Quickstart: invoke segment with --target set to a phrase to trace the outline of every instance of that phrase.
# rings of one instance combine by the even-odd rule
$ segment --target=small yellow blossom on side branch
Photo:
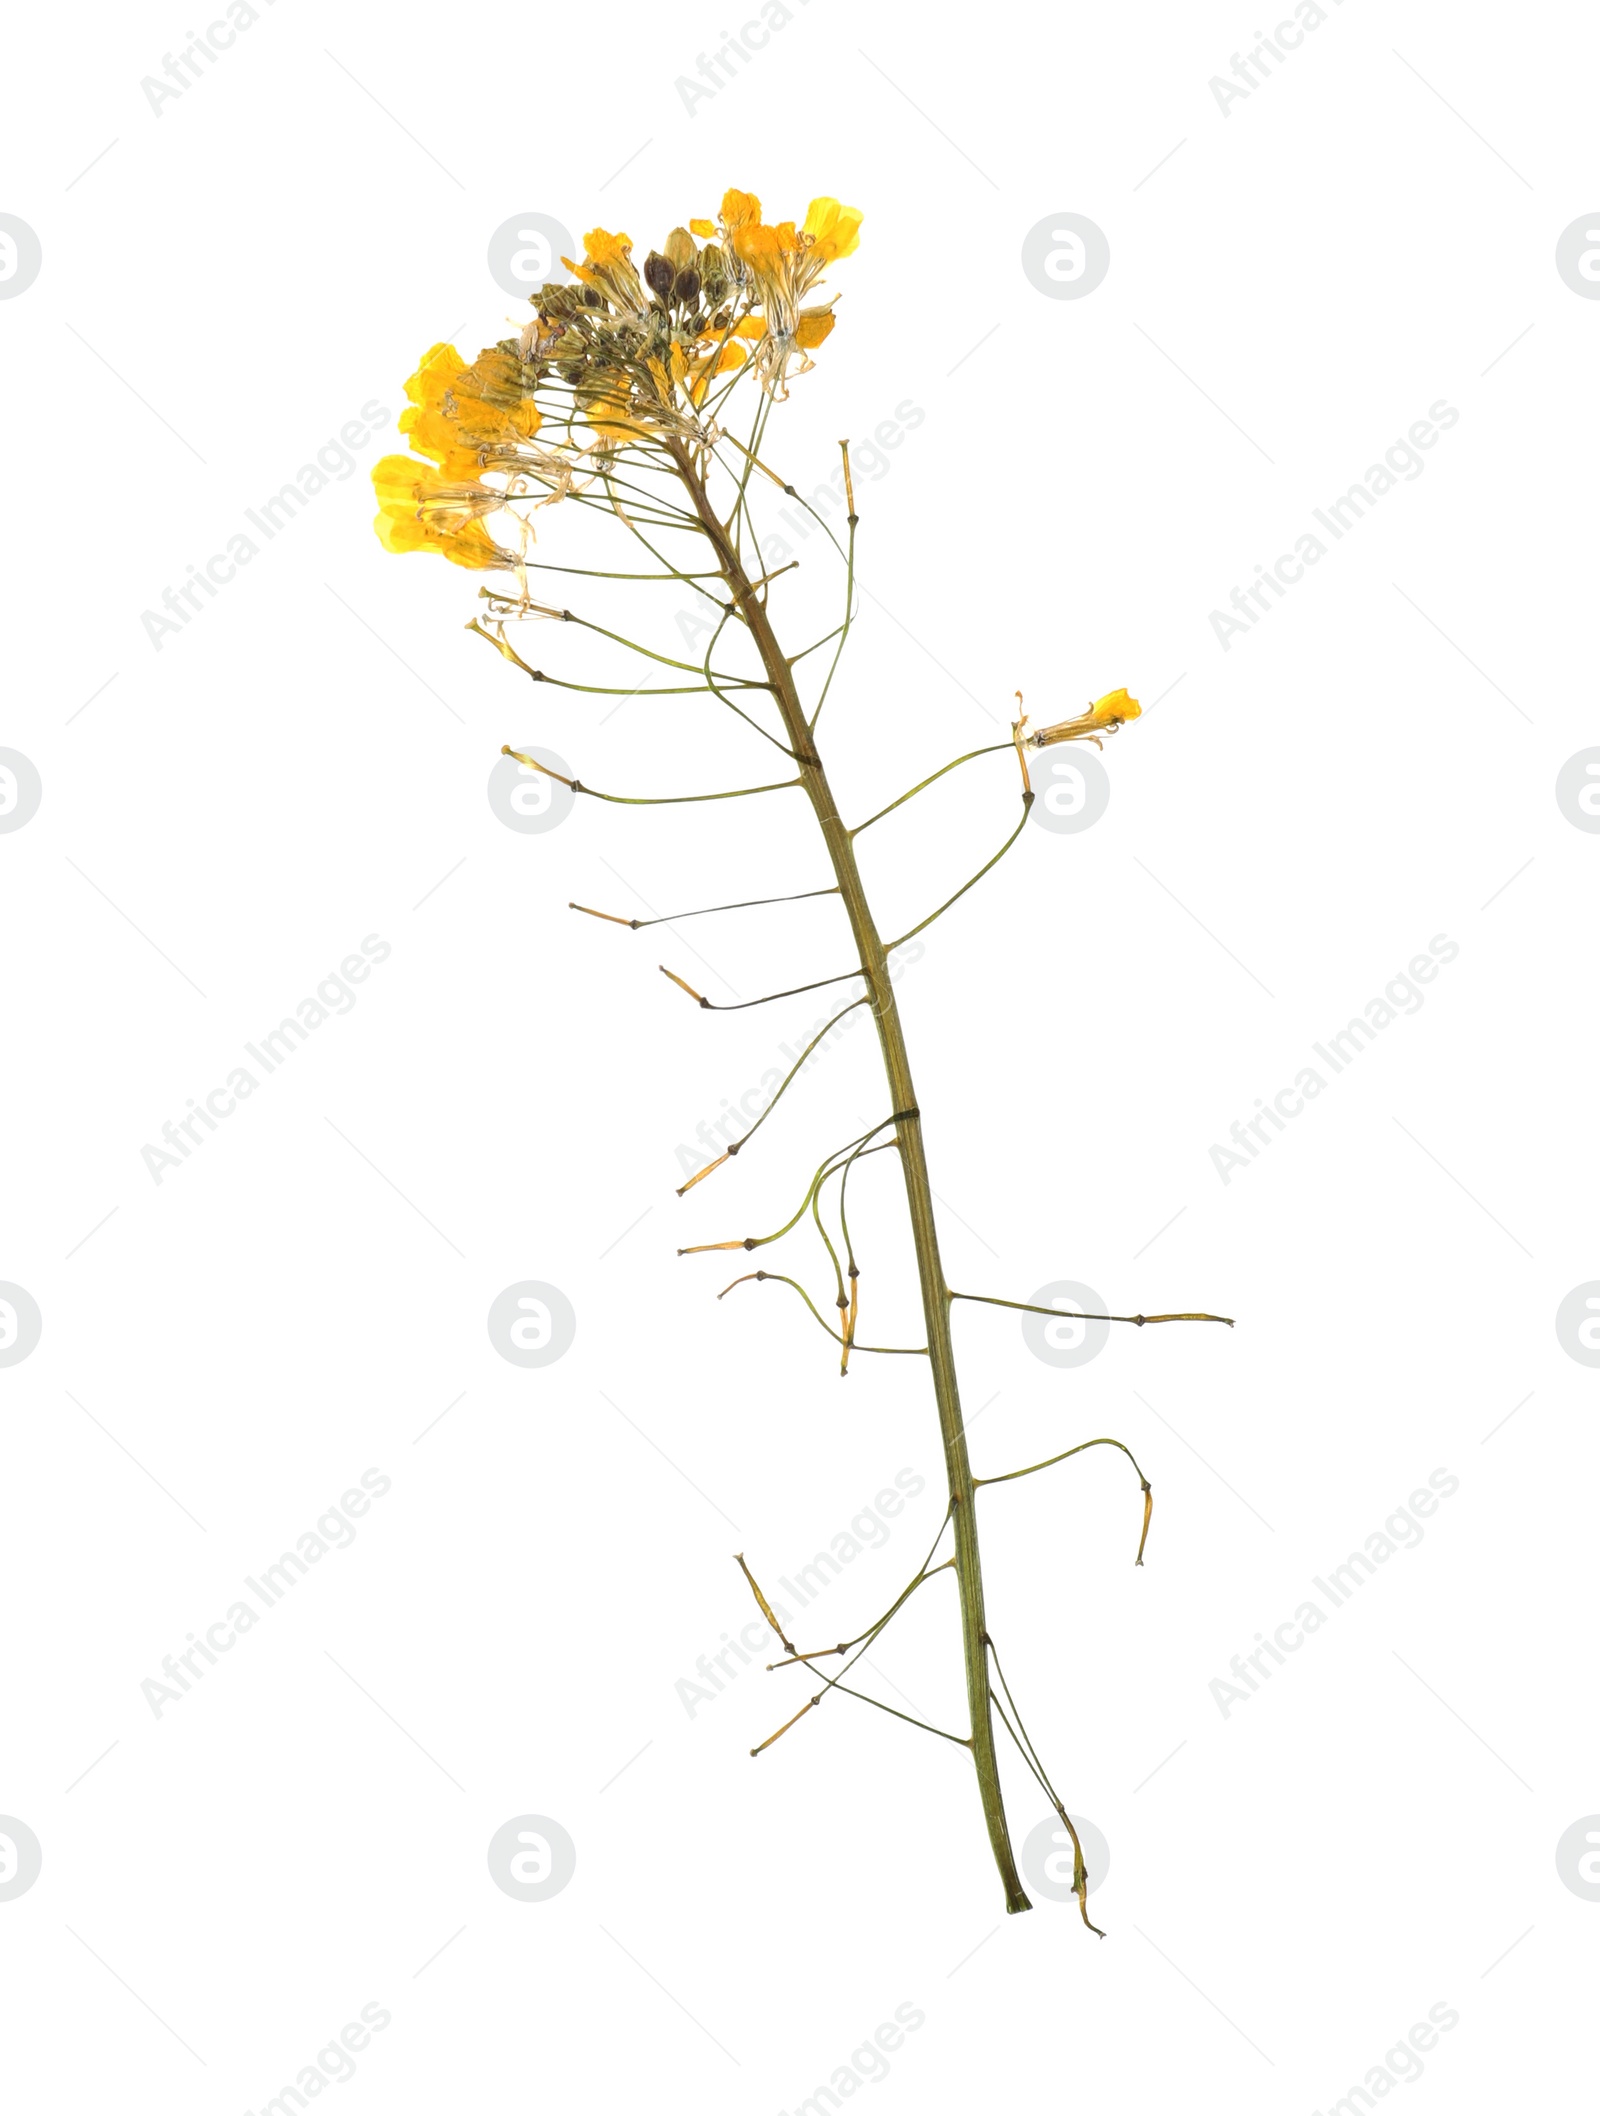
[[[1070,741],[1088,740],[1101,749],[1100,735],[1114,733],[1126,723],[1141,716],[1141,705],[1123,688],[1104,695],[1078,717],[1036,731],[1025,739],[1036,749]]]

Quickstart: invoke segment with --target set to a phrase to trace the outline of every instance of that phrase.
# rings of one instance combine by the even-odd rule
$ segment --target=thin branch
[[[677,1251],[680,1256],[706,1250],[744,1249],[750,1250],[773,1243],[792,1230],[810,1206],[815,1192],[828,1173],[854,1150],[873,1138],[889,1125],[915,1114],[909,1111],[897,1111],[857,1138],[829,1154],[815,1172],[804,1196],[790,1219],[769,1236],[737,1238],[729,1241],[691,1246]],[[683,983],[670,972],[665,972],[674,982]]]
[[[712,1011],[740,1011],[850,980],[857,977],[864,977],[867,973],[858,967],[852,971],[767,995],[750,1001],[731,1003],[716,1003],[698,994],[694,995],[704,1009]],[[669,977],[674,974],[661,968]],[[775,790],[763,788],[748,791]],[[674,981],[682,984],[682,980],[674,977]],[[787,785],[801,782],[782,782]]]
[[[853,827],[849,834],[854,838],[948,773],[976,758],[1002,750],[1009,750],[1012,746],[1009,742],[983,746],[958,757],[924,779],[860,824]]]
[[[1171,1322],[1212,1322],[1234,1327],[1234,1319],[1205,1313],[1189,1312],[1151,1315],[1139,1314],[1128,1316],[1083,1313],[1077,1310],[1069,1310],[953,1291],[949,1296],[950,1300],[964,1300],[1003,1307],[1023,1312],[1042,1314],[1059,1319],[1099,1320],[1132,1324],[1138,1326]]]
[[[744,1135],[730,1145],[722,1156],[694,1174],[677,1192],[680,1197],[728,1160],[736,1156],[760,1128],[775,1107],[810,1055],[839,1021],[857,1008],[870,1003],[868,996],[864,995],[850,1003],[823,1026],[799,1055],[766,1107]]]
[[[954,1569],[954,1559],[946,1559],[936,1566],[930,1566],[918,1574],[880,1619],[853,1638],[830,1647],[802,1652],[784,1638],[783,1642],[792,1659],[769,1664],[767,1672],[773,1672],[786,1666],[844,1654],[865,1643],[870,1644],[881,1632],[890,1620],[921,1585],[941,1572]]]
[[[846,558],[845,615],[838,632],[838,644],[808,726],[813,737],[846,644],[854,613],[855,581],[855,549],[858,520],[854,501],[848,440],[840,442],[846,491],[848,538]]]
[[[1143,1521],[1135,1563],[1141,1567],[1153,1510],[1153,1494],[1150,1482],[1125,1444],[1113,1438],[1097,1438],[1077,1445],[1027,1467],[992,1477],[976,1477],[972,1480],[974,1488],[1018,1479],[1054,1465],[1094,1446],[1111,1445],[1125,1453],[1138,1474],[1145,1501]]]
[[[1074,1848],[1074,1891],[1079,1901],[1082,1920],[1086,1927],[1101,1938],[1106,1934],[1089,1920],[1087,1909],[1087,1873],[1080,1838],[1062,1800],[1051,1784],[1024,1725],[1006,1681],[997,1651],[991,1636],[985,1632],[985,1645],[994,1662],[1003,1692],[1017,1723],[1014,1728],[990,1688],[991,1700],[1017,1746],[1042,1786],[1069,1834]]]
[[[735,1279],[716,1296],[720,1300],[737,1285],[751,1280],[776,1282],[790,1286],[798,1292],[818,1324],[841,1347],[845,1341],[842,1335],[828,1325],[803,1287],[794,1278],[764,1270],[758,1270]],[[925,1356],[927,1347],[882,1347],[857,1343],[852,1349],[864,1353],[890,1355]],[[708,1246],[743,1247],[742,1243]],[[680,1251],[683,1255],[692,1252]]]
[[[1023,798],[1023,818],[998,851],[959,889],[932,913],[888,945],[891,951],[927,928],[947,911],[991,871],[1012,847],[1026,826],[1029,808],[1033,797],[1031,792]]]
[[[511,749],[509,745],[502,745],[502,754],[511,756],[529,768],[549,776],[578,793],[621,805],[681,805],[731,799],[794,787],[803,783],[800,778],[719,792],[670,797],[627,797],[601,791],[553,770],[528,754]]]
[[[657,925],[674,924],[686,919],[745,908],[754,908],[838,894],[837,884],[825,888],[755,900],[746,900],[641,920],[634,918],[623,918],[572,902],[568,903],[569,908],[637,930],[643,930]]]

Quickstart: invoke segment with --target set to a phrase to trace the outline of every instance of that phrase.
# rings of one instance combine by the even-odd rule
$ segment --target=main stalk
[[[866,896],[849,832],[840,819],[790,668],[724,524],[720,520],[686,451],[671,443],[675,465],[762,661],[826,846],[872,1004],[897,1132],[927,1336],[927,1348],[944,1451],[953,1530],[973,1759],[991,1848],[1005,1889],[1008,1913],[1031,1909],[1016,1867],[1005,1815],[996,1754],[988,1670],[987,1636],[975,1504],[950,1326],[951,1297],[942,1268],[920,1114],[886,953]]]

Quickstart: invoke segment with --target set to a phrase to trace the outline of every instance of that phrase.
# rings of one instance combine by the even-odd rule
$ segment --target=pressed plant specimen
[[[523,330],[466,362],[450,345],[433,346],[409,382],[401,425],[414,452],[378,464],[379,534],[391,551],[435,550],[457,565],[495,576],[470,627],[536,684],[611,696],[708,695],[781,756],[783,776],[725,790],[657,796],[599,790],[520,751],[505,752],[585,797],[635,807],[798,795],[811,807],[833,882],[799,896],[838,897],[856,958],[848,971],[737,1005],[756,1006],[825,987],[860,987],[804,1050],[750,1129],[682,1186],[687,1192],[749,1145],[825,1035],[856,1007],[871,1010],[888,1104],[876,1125],[833,1150],[813,1173],[790,1220],[772,1233],[686,1247],[679,1254],[763,1249],[809,1218],[828,1253],[836,1323],[829,1323],[797,1277],[758,1269],[739,1278],[789,1287],[838,1347],[841,1374],[854,1354],[925,1358],[943,1445],[949,1499],[933,1548],[897,1600],[852,1640],[804,1652],[792,1644],[742,1556],[737,1561],[788,1659],[821,1681],[816,1693],[754,1755],[836,1689],[969,1749],[1008,1912],[1029,1909],[1010,1843],[997,1758],[998,1720],[1072,1837],[1075,1891],[1087,1925],[1087,1882],[1079,1838],[1018,1713],[986,1619],[976,1511],[980,1488],[1037,1473],[1095,1446],[1121,1448],[1139,1479],[1144,1511],[1135,1563],[1143,1564],[1152,1486],[1121,1441],[1095,1437],[1000,1477],[974,1478],[969,1463],[952,1341],[951,1308],[960,1299],[1050,1315],[1060,1311],[949,1288],[942,1265],[919,1106],[889,966],[893,951],[930,926],[1011,850],[1029,817],[1029,753],[1064,742],[1101,742],[1139,714],[1139,704],[1120,688],[1076,716],[1031,732],[1021,710],[1008,739],[956,757],[854,827],[843,822],[819,752],[818,727],[855,614],[857,516],[848,443],[841,443],[845,539],[769,460],[769,422],[834,326],[833,302],[810,299],[831,267],[857,250],[861,214],[827,197],[813,200],[803,222],[765,223],[756,197],[730,189],[715,220],[690,220],[636,266],[628,236],[592,230],[570,281],[544,285]],[[998,852],[936,910],[888,941],[881,935],[857,865],[857,839],[939,779],[995,751],[1015,751],[1021,811]],[[843,1678],[928,1579],[952,1572],[959,1604],[969,1730],[957,1735],[902,1714]],[[921,1346],[873,1346],[857,1339],[860,1276],[846,1206],[856,1163],[889,1152],[899,1160],[926,1340]],[[639,643],[548,598],[543,575],[673,583],[702,600],[711,636],[699,664]],[[757,501],[768,483],[823,531],[843,570],[843,609],[836,626],[796,652],[779,643],[773,591],[796,562],[779,565]],[[625,689],[546,672],[514,647],[510,628],[538,622],[577,626],[645,658],[673,680]],[[556,503],[598,511],[644,571],[619,573],[536,558],[535,513]],[[1134,1325],[1230,1319],[1189,1313],[1091,1318]],[[570,907],[632,931],[669,921]],[[757,897],[707,911],[742,911],[792,898]],[[703,1010],[717,1005],[661,966]]]

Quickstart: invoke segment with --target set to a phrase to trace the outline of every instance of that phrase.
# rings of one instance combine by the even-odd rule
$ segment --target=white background
[[[1343,5],[1226,115],[1208,85],[1268,22],[1218,5],[951,17],[814,0],[692,115],[675,84],[734,22],[641,6],[460,12],[282,0],[159,116],[140,87],[195,22],[146,4],[13,23],[0,205],[38,232],[44,270],[0,315],[7,423],[5,743],[41,773],[39,814],[0,843],[9,1031],[1,1274],[38,1300],[43,1340],[0,1378],[6,1504],[1,1802],[44,1846],[38,1883],[0,1908],[6,2058],[19,2108],[258,2111],[373,2001],[393,2016],[333,2095],[348,2106],[794,2111],[906,2003],[926,2017],[861,2094],[882,2106],[1328,2109],[1441,2001],[1461,2016],[1399,2098],[1470,2111],[1583,2091],[1600,1908],[1561,1883],[1556,1841],[1596,1809],[1592,1646],[1595,1375],[1557,1343],[1556,1305],[1595,1273],[1593,837],[1557,809],[1556,772],[1598,734],[1592,659],[1595,306],[1557,277],[1556,237],[1593,208],[1594,26],[1580,10]],[[828,1590],[803,1645],[860,1629],[911,1575],[939,1518],[937,1426],[919,1363],[858,1358],[847,1382],[796,1300],[673,1249],[781,1222],[821,1154],[883,1113],[868,1038],[841,1043],[738,1162],[678,1204],[679,1152],[818,1018],[811,999],[708,1016],[655,973],[663,960],[725,1001],[842,969],[843,920],[826,901],[634,936],[569,914],[569,897],[629,915],[821,885],[820,850],[791,798],[639,813],[588,802],[544,836],[505,829],[484,792],[501,741],[543,743],[594,785],[673,792],[766,776],[766,748],[701,702],[539,692],[464,632],[477,580],[377,546],[367,477],[425,346],[492,344],[515,306],[485,269],[491,232],[528,211],[655,240],[739,183],[780,217],[831,191],[867,213],[833,337],[774,425],[768,453],[805,488],[907,400],[925,416],[860,489],[863,617],[820,733],[852,815],[1001,731],[1015,689],[1042,721],[1126,683],[1147,711],[1109,750],[1110,812],[1081,835],[1031,829],[900,984],[953,1283],[1014,1298],[1074,1278],[1121,1310],[1213,1307],[1239,1327],[1123,1331],[1085,1368],[1043,1366],[999,1309],[956,1311],[976,1469],[990,1474],[1104,1432],[1132,1445],[1157,1492],[1146,1568],[1128,1464],[1105,1449],[983,1500],[991,1624],[1046,1762],[1113,1854],[1092,1939],[1069,1902],[1006,1920],[966,1760],[896,1720],[836,1697],[751,1763],[808,1686],[751,1665],[691,1715],[675,1686],[755,1614],[730,1552],[773,1582],[824,1549],[904,1469],[929,1488]],[[987,857],[1015,816],[1013,765],[982,759],[861,842],[886,929],[910,925]],[[371,1467],[393,1488],[272,1614],[158,1719],[139,1687]],[[357,997],[158,1185],[140,1155],[370,933],[392,948]],[[1424,997],[1226,1184],[1210,1154],[1438,934],[1460,949]],[[1460,1489],[1287,1664],[1224,1717],[1208,1688],[1440,1468]],[[1209,620],[1442,398],[1460,419],[1312,572],[1224,652]],[[389,416],[315,501],[158,651],[142,618],[370,402]],[[960,1652],[943,1579],[875,1650],[879,1695],[959,1726]],[[903,1229],[886,1161],[861,1178],[865,1336],[915,1342]],[[535,1373],[496,1356],[488,1303],[519,1279],[559,1285],[579,1319],[573,1349]],[[572,1833],[577,1877],[549,1902],[514,1902],[488,1875],[491,1833],[530,1812]],[[1020,269],[1027,231],[1067,210],[1105,229],[1112,269],[1084,300],[1044,299]],[[796,645],[838,589],[814,547],[772,607]],[[583,681],[634,683],[602,643],[545,630],[538,657]],[[545,558],[598,547],[573,509],[541,519]],[[1007,1760],[1017,1841],[1044,1810]]]

